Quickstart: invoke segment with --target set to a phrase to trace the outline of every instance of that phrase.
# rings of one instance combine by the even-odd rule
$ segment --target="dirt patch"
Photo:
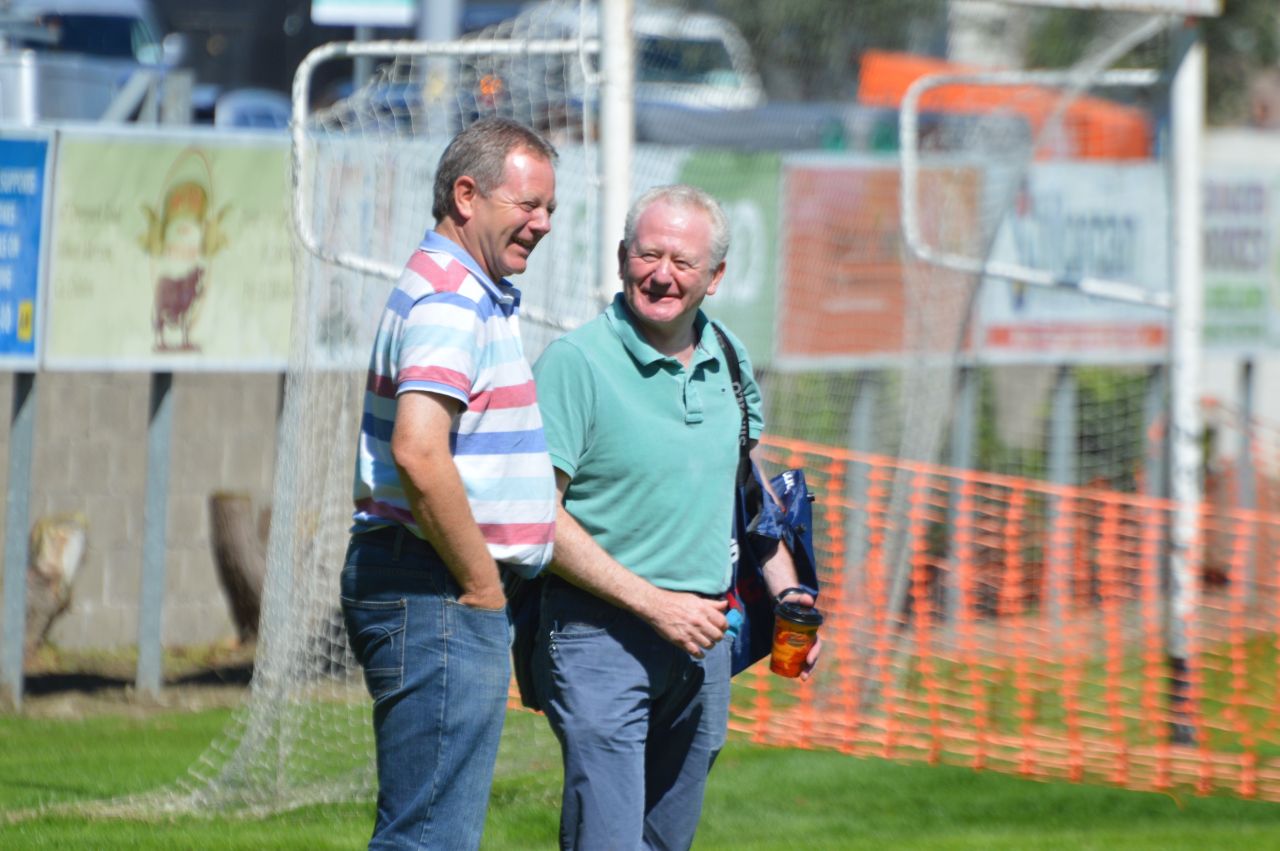
[[[152,695],[136,689],[136,654],[130,651],[110,652],[74,652],[46,648],[26,666],[22,714],[34,717],[73,718],[109,714],[143,717],[163,712],[188,711],[237,706],[244,698],[252,677],[254,646],[221,644],[206,647],[188,648],[166,652],[163,662],[163,684],[159,694]]]

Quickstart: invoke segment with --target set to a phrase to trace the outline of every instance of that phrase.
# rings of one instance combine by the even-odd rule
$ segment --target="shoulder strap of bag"
[[[739,442],[740,458],[737,479],[739,485],[746,483],[751,477],[751,463],[749,455],[749,416],[740,366],[736,349],[730,342],[718,323],[711,320],[710,324],[725,355],[734,393],[741,413],[741,420],[739,432]]]

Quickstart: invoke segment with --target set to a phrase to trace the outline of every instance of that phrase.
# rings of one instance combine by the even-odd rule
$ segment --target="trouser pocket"
[[[403,686],[407,617],[407,602],[404,598],[381,601],[353,599],[343,596],[341,602],[348,638],[352,651],[362,667],[367,688],[375,704],[398,691]]]

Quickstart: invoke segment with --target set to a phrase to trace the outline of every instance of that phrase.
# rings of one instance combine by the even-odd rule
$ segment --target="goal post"
[[[1165,583],[1166,650],[1172,670],[1170,700],[1175,719],[1186,698],[1188,659],[1194,651],[1189,627],[1197,604],[1198,582],[1195,572],[1203,542],[1198,516],[1203,498],[1202,472],[1205,463],[1199,402],[1203,289],[1201,223],[1202,187],[1202,140],[1204,129],[1204,51],[1195,27],[1165,14],[1152,14],[1085,66],[1061,71],[1008,71],[928,74],[915,80],[903,95],[900,112],[902,234],[905,248],[924,263],[990,279],[1002,279],[1020,286],[1065,290],[1122,303],[1170,310],[1169,493],[1177,513],[1168,530],[1168,565]],[[1011,88],[1037,86],[1065,92],[1052,118],[1060,118],[1064,105],[1085,90],[1114,87],[1154,89],[1166,102],[1169,119],[1167,176],[1172,212],[1169,230],[1171,288],[1161,291],[1129,281],[1108,279],[1009,262],[987,256],[960,256],[932,246],[923,236],[920,221],[920,142],[918,130],[922,100],[935,90],[956,85]],[[1010,0],[1042,5],[1119,9],[1157,13],[1218,14],[1217,0],[1170,0],[1166,2],[1057,2],[1053,0]],[[1111,70],[1110,65],[1144,42],[1163,34],[1173,44],[1167,68]],[[1176,719],[1169,732],[1175,743],[1192,743],[1196,732]],[[1020,177],[1015,177],[996,190],[1012,194]]]
[[[579,39],[541,40],[485,39],[450,42],[384,41],[332,42],[313,49],[300,63],[295,76],[292,95],[291,142],[294,196],[292,205],[294,226],[300,245],[317,258],[336,266],[393,280],[400,275],[400,267],[349,251],[335,251],[323,244],[315,231],[314,141],[310,139],[311,105],[313,98],[313,82],[317,69],[325,63],[365,57],[375,59],[403,61],[472,57],[518,57],[541,56],[571,58],[583,52],[598,52],[598,41]],[[407,85],[428,86],[427,73],[424,69],[420,75],[410,75]],[[450,75],[435,85],[449,85]]]

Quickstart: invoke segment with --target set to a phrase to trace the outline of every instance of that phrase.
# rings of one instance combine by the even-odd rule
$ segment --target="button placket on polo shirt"
[[[682,397],[684,409],[684,423],[689,424],[697,424],[703,422],[704,416],[704,410],[701,395],[691,372],[682,369],[681,373],[682,387]]]

